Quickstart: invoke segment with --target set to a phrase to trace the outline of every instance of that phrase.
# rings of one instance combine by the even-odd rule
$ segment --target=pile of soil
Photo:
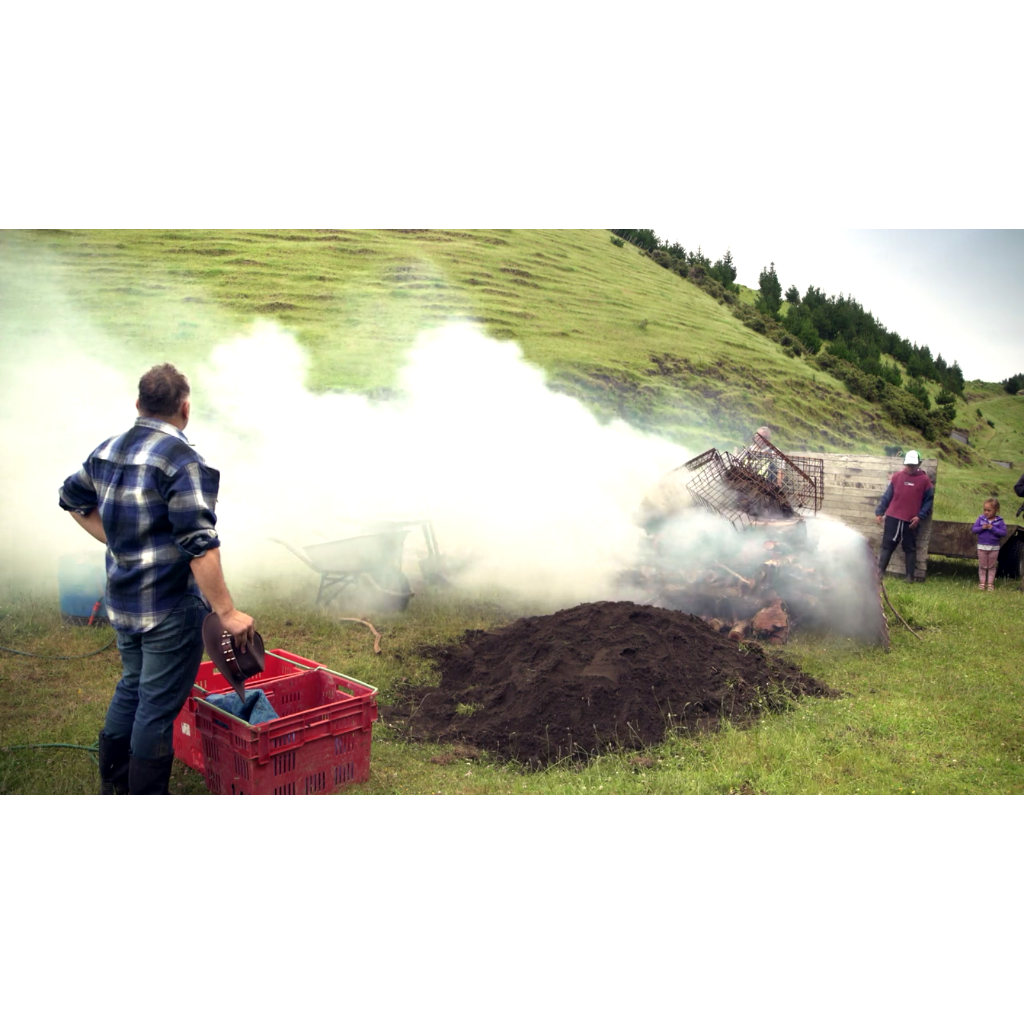
[[[835,692],[786,661],[767,657],[758,644],[737,645],[693,615],[624,601],[584,604],[546,616],[523,618],[498,632],[468,631],[456,646],[431,652],[442,672],[439,688],[409,687],[385,714],[406,720],[408,735],[415,739],[470,744],[525,763],[541,765],[566,757],[596,753],[616,746],[637,747],[661,742],[672,727],[714,727],[724,716],[741,721],[797,695],[836,696]]]

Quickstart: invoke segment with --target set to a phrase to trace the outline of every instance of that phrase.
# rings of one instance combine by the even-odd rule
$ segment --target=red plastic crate
[[[207,786],[213,794],[296,795],[327,793],[346,783],[366,781],[369,776],[372,723],[377,720],[376,688],[320,666],[301,673],[267,681],[259,685],[280,717],[254,726],[199,697],[195,699],[195,718],[201,740]]]
[[[193,690],[175,721],[172,742],[175,756],[190,767],[200,772],[204,771],[202,745],[195,721],[195,697],[211,693],[217,694],[231,692],[232,686],[211,661],[203,661],[200,666]],[[261,683],[273,678],[297,674],[321,664],[280,649],[265,652],[265,670],[246,681],[246,685],[262,688]]]

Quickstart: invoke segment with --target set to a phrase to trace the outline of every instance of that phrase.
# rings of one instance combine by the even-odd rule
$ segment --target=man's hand
[[[882,525],[884,517],[881,515],[876,515],[876,522],[878,525]]]
[[[221,568],[220,549],[214,548],[206,551],[203,555],[193,558],[191,562],[191,570],[201,590],[221,620],[224,629],[230,632],[240,652],[244,652],[253,639],[254,629],[254,621],[252,617],[236,609],[226,586]]]
[[[254,633],[254,619],[246,613],[235,609],[223,615],[219,615],[222,627],[231,634],[235,645],[240,653],[244,653],[253,639]]]
[[[918,516],[916,516],[911,519],[909,526],[913,529],[915,529],[918,527],[920,520]]]

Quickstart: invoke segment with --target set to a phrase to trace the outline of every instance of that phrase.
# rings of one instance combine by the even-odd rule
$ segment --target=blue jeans
[[[107,711],[104,732],[112,739],[130,737],[131,756],[152,759],[173,756],[173,730],[174,722],[193,686],[203,653],[202,624],[208,610],[202,600],[188,593],[157,627],[140,635],[117,631],[117,645],[121,655],[123,671]]]

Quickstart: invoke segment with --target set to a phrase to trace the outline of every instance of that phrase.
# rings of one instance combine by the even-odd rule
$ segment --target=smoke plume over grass
[[[233,564],[243,555],[248,563],[279,564],[282,550],[268,545],[267,537],[278,537],[300,546],[357,535],[362,524],[383,520],[430,518],[444,553],[466,566],[460,580],[469,585],[498,586],[565,601],[609,594],[610,577],[632,559],[640,534],[631,517],[651,481],[689,456],[675,445],[640,434],[620,422],[602,425],[576,400],[548,391],[542,372],[526,363],[515,344],[488,339],[466,324],[455,324],[419,335],[401,372],[396,399],[378,403],[353,394],[310,394],[303,385],[307,357],[293,338],[271,323],[260,323],[249,334],[220,346],[194,376],[213,412],[208,426],[197,426],[194,439],[222,473],[222,534]],[[410,537],[411,552],[420,538]]]
[[[293,336],[270,321],[257,321],[249,332],[226,340],[198,362],[176,361],[193,383],[192,418],[186,433],[207,461],[222,471],[219,524],[229,578],[314,574],[269,538],[280,538],[298,547],[358,535],[370,521],[431,518],[443,552],[465,568],[460,579],[467,585],[506,588],[563,602],[609,596],[611,575],[631,561],[640,535],[632,516],[649,482],[689,457],[682,449],[618,423],[602,424],[576,400],[547,390],[542,372],[524,361],[516,345],[490,339],[459,322],[421,335],[412,344],[393,399],[382,403],[351,393],[312,393],[304,386],[310,358]],[[56,489],[98,443],[132,423],[137,379],[118,366],[106,337],[82,345],[86,325],[49,320],[44,325],[6,322],[2,359],[4,400],[0,420],[10,441],[4,461],[10,496],[2,508],[0,551],[8,577],[51,579],[58,555],[99,548],[56,507]],[[406,553],[415,556],[422,539],[413,532]]]

